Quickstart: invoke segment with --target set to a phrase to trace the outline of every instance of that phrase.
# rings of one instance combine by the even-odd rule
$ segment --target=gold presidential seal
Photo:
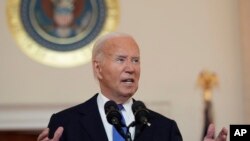
[[[64,68],[77,66],[89,62],[91,58],[91,53],[94,40],[102,35],[115,30],[119,21],[119,7],[118,0],[15,0],[7,2],[7,14],[9,26],[19,46],[24,53],[31,58],[43,64],[51,66]]]

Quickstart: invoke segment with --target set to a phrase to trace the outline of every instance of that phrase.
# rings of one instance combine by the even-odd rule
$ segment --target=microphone
[[[104,106],[104,108],[107,120],[110,124],[114,126],[120,135],[124,138],[126,137],[126,136],[122,128],[122,127],[126,126],[122,123],[122,116],[120,112],[119,111],[117,104],[113,101],[109,100],[111,101],[106,102]]]
[[[146,107],[143,102],[139,101],[135,101],[132,106],[132,110],[134,114],[135,118],[135,122],[140,124],[149,126],[151,125],[148,121],[149,113],[148,109]]]
[[[117,104],[113,101],[109,101],[105,103],[104,107],[107,120],[109,123],[115,126],[121,127],[122,123],[121,122],[122,117],[119,111]]]

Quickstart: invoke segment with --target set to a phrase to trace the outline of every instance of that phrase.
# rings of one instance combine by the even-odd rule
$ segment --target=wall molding
[[[70,104],[67,104],[63,105],[0,105],[0,130],[25,130],[38,129],[38,130],[46,127],[48,123],[49,119],[52,114],[70,106]]]
[[[47,104],[35,105],[37,104],[31,105],[32,104],[28,105],[0,105],[0,130],[5,130],[3,131],[12,130],[40,130],[46,127],[47,127],[50,118],[52,114],[77,104],[65,104],[57,105]],[[147,101],[149,102],[145,102],[146,106],[150,109],[154,110],[162,114],[167,116],[171,116],[171,109],[170,105],[168,101]]]

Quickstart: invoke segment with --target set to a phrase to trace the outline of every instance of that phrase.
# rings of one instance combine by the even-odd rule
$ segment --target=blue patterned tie
[[[113,125],[113,141],[125,141],[125,140],[118,132]],[[123,110],[124,108],[122,104],[118,104],[119,111]],[[123,115],[121,113],[122,117],[122,121],[121,122],[125,125],[126,125],[125,122]],[[125,134],[126,132],[126,128],[124,127],[122,127],[124,131]]]

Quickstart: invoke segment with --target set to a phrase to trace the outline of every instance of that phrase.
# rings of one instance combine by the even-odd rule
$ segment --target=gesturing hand
[[[49,128],[44,129],[39,135],[37,139],[37,141],[59,141],[59,140],[62,135],[63,131],[63,127],[57,127],[59,128],[55,131],[53,139],[49,139],[48,136],[49,132]]]
[[[215,138],[215,128],[214,124],[210,124],[208,128],[206,136],[205,136],[203,141],[226,141],[227,139],[228,130],[227,129],[223,127],[220,132],[218,136]]]

